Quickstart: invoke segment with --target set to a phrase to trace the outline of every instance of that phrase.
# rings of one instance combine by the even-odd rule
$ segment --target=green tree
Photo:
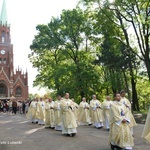
[[[126,45],[127,49],[129,52],[127,53],[135,53],[137,57],[144,62],[147,73],[150,81],[150,31],[150,2],[146,0],[114,0],[113,2],[108,0],[104,1],[96,0],[81,0],[81,2],[84,6],[85,7],[86,6],[89,11],[99,12],[100,11],[102,12],[104,17],[109,19],[112,23],[116,24],[116,26],[122,30],[122,34],[118,36],[114,37],[115,38],[121,42]],[[111,11],[109,12],[115,16],[113,18],[112,15],[108,14],[108,11],[105,10],[108,9],[107,10]],[[134,47],[137,47],[137,51],[134,51]],[[134,42],[133,44],[133,40],[133,35],[134,37],[135,35]],[[132,29],[132,36],[130,35]],[[109,32],[112,29],[110,28]]]
[[[121,88],[121,84],[120,85],[119,81],[121,82],[121,78],[119,77],[124,77],[126,88],[130,97],[129,87],[129,83],[127,81],[127,76],[128,70],[131,80],[132,93],[133,105],[133,109],[135,110],[139,110],[139,106],[138,101],[136,87],[137,65],[137,58],[135,57],[139,57],[138,52],[138,48],[135,48],[135,46],[132,42],[132,39],[129,38],[129,35],[126,28],[128,28],[129,24],[123,17],[123,16],[120,14],[124,12],[120,10],[116,11],[117,8],[120,8],[119,1],[116,1],[112,4],[108,1],[87,0],[83,0],[84,5],[87,6],[87,13],[92,13],[91,17],[94,23],[93,25],[95,30],[95,36],[99,35],[97,39],[93,42],[99,43],[100,54],[98,55],[103,55],[103,58],[107,58],[103,61],[107,62],[107,68],[109,62],[109,72],[111,77],[113,78],[111,84],[114,93],[117,89],[113,87],[118,85],[118,88]],[[98,38],[100,38],[104,40],[102,42],[99,42]],[[105,42],[104,46],[103,49],[102,47],[101,43]],[[112,66],[112,69],[110,69],[110,66]],[[117,45],[119,44],[120,46]]]
[[[58,91],[56,92],[62,95],[66,92],[70,92],[72,98],[73,97],[79,99],[84,96],[95,93],[95,91],[99,91],[101,87],[100,84],[100,75],[99,73],[101,69],[99,66],[95,66],[92,62],[94,61],[95,57],[92,50],[88,46],[88,41],[90,41],[89,36],[90,27],[88,26],[87,19],[84,13],[81,9],[77,8],[72,10],[63,10],[60,18],[55,18],[53,17],[48,25],[38,25],[37,27],[38,33],[35,37],[31,46],[30,47],[32,52],[29,56],[30,60],[33,64],[33,66],[38,68],[39,73],[36,78],[34,85],[49,86],[47,87]],[[77,96],[80,95],[80,98]]]

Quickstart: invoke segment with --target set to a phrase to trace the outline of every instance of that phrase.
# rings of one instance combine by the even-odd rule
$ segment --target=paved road
[[[108,145],[108,133],[109,132],[104,129],[97,129],[92,126],[80,126],[77,128],[78,132],[76,136],[74,137],[66,137],[61,134],[61,132],[52,130],[53,129],[45,129],[44,126],[39,125],[30,123],[25,117],[23,114],[11,115],[0,113],[0,150],[108,150],[110,149]],[[150,145],[148,145],[142,138],[141,140],[141,136],[143,129],[144,125],[139,125],[134,128],[135,135],[135,145],[133,149],[136,150],[150,150]]]

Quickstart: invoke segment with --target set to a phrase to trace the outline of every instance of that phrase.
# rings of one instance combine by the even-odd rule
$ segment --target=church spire
[[[2,25],[7,25],[7,20],[8,22],[7,17],[7,13],[6,4],[6,0],[3,0],[3,3],[1,11],[1,15],[0,20]]]

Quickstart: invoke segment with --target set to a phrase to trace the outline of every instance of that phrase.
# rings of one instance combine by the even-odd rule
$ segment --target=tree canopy
[[[149,27],[150,23],[150,2],[139,0],[128,0],[124,1],[116,0],[113,3],[108,0],[104,1],[90,0],[81,0],[77,7],[71,10],[63,10],[59,17],[52,17],[50,21],[47,25],[37,25],[36,29],[38,32],[33,41],[32,45],[30,46],[31,52],[29,58],[34,67],[38,68],[38,73],[34,82],[35,86],[44,86],[54,90],[58,94],[62,95],[66,92],[70,93],[71,97],[75,98],[78,103],[84,95],[90,100],[92,94],[97,94],[99,99],[102,100],[107,95],[116,93],[123,89],[127,91],[129,100],[133,101],[133,109],[138,110],[145,107],[150,98],[150,94],[138,94],[141,82],[144,77],[144,82],[143,87],[148,91],[146,86],[150,80],[150,42],[149,35],[150,31]],[[142,100],[146,98],[144,103]]]

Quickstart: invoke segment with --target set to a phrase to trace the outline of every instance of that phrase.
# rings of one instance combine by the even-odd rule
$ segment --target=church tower
[[[13,46],[11,43],[10,29],[10,25],[8,23],[7,17],[6,2],[7,1],[3,0],[3,3],[1,11],[0,22],[0,99],[10,99],[11,96],[13,96],[18,100],[27,100],[28,98],[28,74],[26,70],[26,73],[22,73],[22,71],[18,68],[14,74],[14,69],[13,50]]]

